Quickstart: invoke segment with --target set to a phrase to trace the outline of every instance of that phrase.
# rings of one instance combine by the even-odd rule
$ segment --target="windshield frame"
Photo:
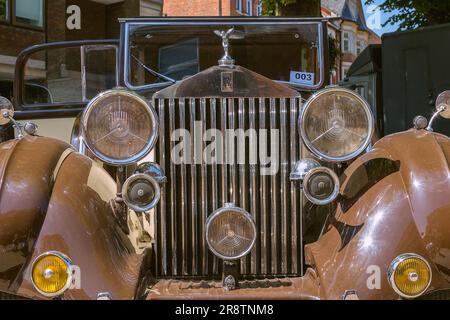
[[[123,83],[128,89],[139,92],[155,92],[176,83],[167,81],[154,84],[148,84],[137,86],[131,83],[131,53],[130,44],[131,28],[138,26],[200,26],[204,25],[209,26],[229,24],[232,25],[281,25],[317,25],[319,42],[318,49],[318,64],[320,80],[314,85],[309,86],[296,84],[292,82],[286,81],[274,80],[275,82],[284,84],[300,91],[316,91],[324,86],[326,79],[326,75],[325,71],[327,63],[325,54],[327,43],[325,40],[327,35],[327,19],[319,18],[295,18],[273,17],[254,18],[242,17],[230,17],[192,18],[178,18],[165,17],[163,18],[149,18],[119,19],[121,26],[121,43],[123,62],[121,65],[123,66]]]

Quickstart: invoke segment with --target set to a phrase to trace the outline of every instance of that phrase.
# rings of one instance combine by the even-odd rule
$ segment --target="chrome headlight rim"
[[[146,157],[154,148],[158,139],[159,129],[159,125],[157,113],[156,111],[149,101],[140,95],[132,91],[130,91],[124,88],[115,88],[100,93],[91,100],[86,107],[82,115],[81,122],[81,136],[83,141],[91,152],[100,160],[103,162],[113,166],[124,166],[136,163]],[[124,159],[119,159],[111,158],[98,151],[92,144],[92,142],[87,137],[87,132],[86,125],[90,114],[101,99],[102,100],[114,95],[123,95],[128,97],[134,99],[144,106],[150,117],[152,122],[151,138],[140,152],[134,155]]]
[[[60,296],[68,290],[70,289],[74,280],[73,269],[73,264],[70,258],[66,255],[58,251],[48,251],[41,254],[34,259],[31,265],[31,282],[35,290],[42,295],[49,298],[52,298]],[[56,292],[52,293],[48,293],[41,290],[35,283],[33,275],[34,265],[43,258],[48,256],[55,256],[62,260],[65,264],[67,268],[67,275],[68,275],[66,283],[61,289]]]
[[[403,298],[408,299],[414,299],[423,296],[427,291],[431,284],[433,275],[431,267],[429,263],[425,258],[420,255],[413,253],[405,253],[407,254],[402,254],[396,257],[391,263],[388,270],[387,274],[388,282],[391,287],[394,291],[397,294]],[[402,292],[397,286],[394,279],[395,272],[399,264],[410,258],[415,258],[420,260],[425,263],[429,271],[430,276],[426,287],[419,293],[415,295],[408,295]]]
[[[248,255],[254,247],[256,243],[257,233],[256,224],[251,214],[244,209],[236,206],[228,202],[225,206],[216,210],[207,218],[205,226],[206,231],[205,234],[206,240],[209,248],[214,255],[225,261],[233,261],[238,260]],[[213,221],[222,214],[230,211],[233,211],[240,214],[244,217],[249,221],[253,231],[254,236],[250,245],[247,249],[240,254],[232,257],[226,256],[218,252],[211,243],[209,239],[210,226]]]
[[[303,190],[306,197],[311,203],[318,205],[327,205],[335,201],[339,195],[340,189],[340,183],[339,178],[335,172],[331,169],[326,167],[319,167],[310,170],[306,175],[303,181]],[[332,179],[334,184],[334,188],[330,196],[323,200],[315,198],[314,196],[310,194],[309,189],[309,184],[311,179],[314,175],[320,173],[325,173],[329,175]]]
[[[326,88],[316,93],[310,97],[303,107],[299,119],[299,126],[302,139],[309,151],[320,160],[336,163],[346,162],[352,160],[362,154],[367,149],[371,142],[375,128],[375,118],[367,101],[354,91],[345,88],[337,87],[332,87],[330,88]],[[306,128],[306,122],[304,120],[306,113],[314,102],[319,98],[324,95],[332,93],[332,92],[349,94],[355,97],[361,104],[368,120],[368,136],[362,145],[355,151],[347,155],[340,157],[335,157],[329,156],[317,150],[307,137]]]
[[[159,183],[152,177],[147,174],[137,173],[129,177],[124,183],[122,187],[122,197],[126,205],[131,209],[136,212],[147,212],[153,209],[157,206],[160,201],[161,197],[161,188]],[[144,206],[139,206],[133,203],[129,197],[127,191],[132,183],[140,179],[145,180],[150,183],[154,190],[154,197],[152,201],[148,205]]]

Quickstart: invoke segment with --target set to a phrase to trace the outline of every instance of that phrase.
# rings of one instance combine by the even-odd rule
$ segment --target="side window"
[[[247,14],[250,16],[254,15],[253,14],[253,6],[252,4],[253,0],[247,0]]]
[[[44,48],[31,54],[27,57],[23,82],[23,104],[29,106],[40,104],[83,103],[88,101],[100,92],[117,86],[117,72],[116,67],[117,51],[117,47],[113,45],[82,45],[71,47],[50,47]]]

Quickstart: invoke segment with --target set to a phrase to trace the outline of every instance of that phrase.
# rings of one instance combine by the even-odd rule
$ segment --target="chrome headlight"
[[[144,98],[129,91],[122,89],[114,89],[100,94],[89,103],[85,111],[81,122],[82,126],[82,136],[84,141],[90,150],[101,160],[112,165],[126,165],[137,162],[146,156],[154,146],[157,140],[158,126],[157,116],[155,111]]]
[[[371,140],[374,129],[374,119],[368,103],[361,97],[353,91],[341,88],[330,88],[321,91],[312,96],[306,103],[303,109],[300,119],[300,128],[302,137],[308,149],[316,156],[320,159],[333,162],[339,162],[351,160],[361,154],[368,146]]]
[[[161,195],[160,185],[155,179],[147,174],[142,174],[138,173],[133,175],[127,179],[123,185],[122,192],[122,196],[125,203],[129,208],[137,212],[146,212],[152,209],[159,203]]]
[[[416,254],[404,254],[399,256],[392,262],[388,271],[388,279],[389,283],[396,293],[405,298],[409,299],[416,298],[424,294],[430,285],[432,278],[432,272],[429,263],[422,257]]]
[[[209,216],[206,222],[206,240],[211,251],[217,256],[225,260],[236,260],[248,254],[254,246],[256,239],[256,226],[250,214],[243,209],[238,208],[231,204],[227,204],[225,207],[217,210]]]

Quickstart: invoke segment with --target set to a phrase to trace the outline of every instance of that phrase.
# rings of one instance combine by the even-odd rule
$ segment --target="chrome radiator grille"
[[[241,273],[245,275],[284,275],[288,276],[301,275],[303,270],[302,225],[301,209],[303,200],[299,188],[289,181],[289,174],[294,165],[300,158],[301,151],[298,130],[298,119],[301,106],[300,99],[268,98],[183,98],[181,99],[155,99],[154,103],[160,122],[160,134],[156,152],[156,160],[163,168],[168,179],[162,191],[161,201],[155,213],[155,265],[157,277],[212,277],[221,275],[222,262],[209,251],[204,235],[204,226],[208,215],[229,201],[247,210],[255,219],[259,237],[250,255],[241,260]],[[260,130],[266,129],[270,137],[277,129],[279,136],[279,169],[276,175],[261,175],[261,165],[259,157],[257,165],[236,161],[231,164],[209,164],[193,159],[191,164],[175,164],[171,159],[171,152],[179,142],[172,139],[172,133],[178,129],[185,129],[191,132],[190,147],[194,158],[194,125],[201,122],[201,132],[211,129],[217,129],[224,133],[226,129]],[[203,151],[209,142],[200,142],[196,145]],[[224,148],[224,158],[228,157]],[[245,147],[249,148],[248,138]]]

